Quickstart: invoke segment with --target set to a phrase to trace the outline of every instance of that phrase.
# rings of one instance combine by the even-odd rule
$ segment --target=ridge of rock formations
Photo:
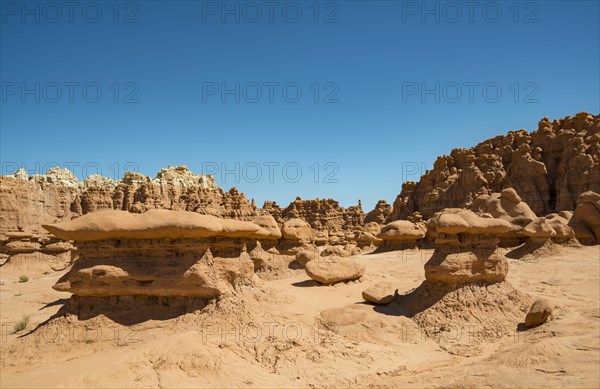
[[[307,222],[316,231],[354,231],[359,229],[365,225],[365,217],[360,200],[357,206],[351,206],[347,208],[341,207],[338,201],[331,199],[320,199],[302,200],[299,196],[294,201],[289,204],[285,209],[281,209],[276,202],[265,201],[262,211],[272,215],[279,224],[282,224],[289,220],[298,218]]]
[[[436,212],[446,208],[469,208],[476,197],[493,192],[500,192],[505,188],[514,188],[537,216],[568,210],[575,210],[578,196],[587,191],[600,192],[600,116],[582,112],[574,116],[552,121],[544,117],[538,124],[538,129],[530,133],[525,130],[510,131],[505,135],[500,135],[482,142],[471,148],[459,148],[452,150],[450,154],[438,157],[431,170],[422,175],[419,182],[409,181],[402,184],[402,190],[394,202],[392,211],[386,221],[405,219],[415,211],[419,211],[426,220]]]
[[[34,175],[30,177],[22,168],[13,176],[0,176],[0,232],[30,228],[37,230],[42,223],[53,223],[68,220],[92,212],[104,209],[114,209],[140,213],[150,209],[186,210],[226,218],[234,218],[242,220],[249,220],[258,215],[257,209],[235,187],[226,193],[216,185],[212,176],[195,175],[185,166],[162,168],[154,179],[135,172],[127,171],[121,180],[114,180],[94,174],[81,183],[68,169],[50,168],[47,175]]]

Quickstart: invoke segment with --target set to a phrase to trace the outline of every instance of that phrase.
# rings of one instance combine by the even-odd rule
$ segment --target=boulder
[[[363,229],[364,231],[369,233],[375,236],[379,235],[381,231],[381,226],[379,223],[375,222],[369,222],[367,223],[366,223]]]
[[[525,320],[525,324],[527,327],[531,327],[539,325],[544,323],[551,314],[553,310],[553,306],[549,301],[544,299],[541,299],[534,302],[526,316]]]
[[[385,241],[416,241],[423,238],[425,235],[422,229],[415,223],[409,221],[403,220],[392,222],[382,227],[381,231],[378,237]]]
[[[282,235],[284,239],[294,241],[302,241],[309,242],[314,240],[314,232],[310,225],[302,219],[298,218],[294,218],[287,221],[283,224],[282,231]]]
[[[330,284],[342,281],[354,280],[360,278],[364,273],[366,269],[366,266],[350,259],[332,256],[311,261],[306,264],[305,271],[310,278],[324,284]]]
[[[252,221],[257,225],[269,232],[269,236],[266,237],[266,239],[280,239],[282,236],[281,230],[279,226],[272,215],[261,215],[256,217]]]
[[[362,292],[362,296],[364,300],[375,304],[387,305],[394,300],[395,293],[397,290],[394,285],[388,282],[380,282],[366,289]]]

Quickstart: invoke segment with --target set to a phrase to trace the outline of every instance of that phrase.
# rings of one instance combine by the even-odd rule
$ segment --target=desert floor
[[[514,322],[514,330],[486,341],[472,335],[478,329],[453,327],[451,322],[441,336],[460,338],[466,347],[457,352],[435,336],[426,336],[410,318],[394,314],[394,303],[383,309],[364,303],[361,291],[383,279],[395,284],[401,296],[417,286],[424,280],[423,265],[433,250],[408,253],[396,252],[364,255],[352,258],[367,264],[367,271],[361,281],[319,287],[308,278],[303,270],[287,270],[277,277],[266,277],[236,296],[217,304],[209,304],[204,310],[166,320],[152,320],[125,326],[101,315],[82,322],[73,317],[54,319],[36,329],[37,325],[53,316],[70,295],[54,291],[51,287],[64,271],[45,274],[35,264],[7,265],[0,268],[1,367],[0,382],[2,387],[43,388],[64,387],[166,387],[374,387],[397,388],[446,387],[468,388],[473,387],[513,388],[518,387],[600,388],[600,246],[558,249],[552,256],[526,260],[509,260],[510,268],[507,280],[515,288],[536,298],[548,298],[557,306],[550,322],[527,331]],[[13,325],[25,315],[30,315],[30,325],[23,331],[13,335]],[[28,282],[17,282],[21,273],[31,276]]]

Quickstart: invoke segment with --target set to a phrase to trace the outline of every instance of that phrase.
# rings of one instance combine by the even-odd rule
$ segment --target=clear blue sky
[[[115,178],[129,161],[143,173],[153,176],[161,166],[186,164],[195,172],[217,168],[216,182],[226,189],[236,186],[260,205],[267,198],[285,205],[295,198],[335,198],[346,207],[361,199],[365,209],[371,209],[378,199],[395,200],[403,180],[419,178],[402,173],[412,169],[411,163],[430,168],[437,155],[449,153],[453,147],[468,147],[510,129],[535,129],[542,116],[557,118],[583,111],[599,113],[600,10],[598,1],[477,2],[471,9],[463,2],[344,1],[315,3],[311,1],[268,3],[167,1],[112,2],[79,2],[70,8],[62,2],[1,1],[1,146],[2,174],[11,173],[18,164],[33,172],[50,163],[72,166],[80,178],[101,168],[102,174]],[[240,175],[220,175],[223,166]],[[434,92],[422,95],[423,88]]]

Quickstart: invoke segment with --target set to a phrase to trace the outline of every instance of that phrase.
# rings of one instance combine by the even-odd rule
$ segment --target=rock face
[[[577,196],[587,191],[600,192],[600,115],[580,113],[573,117],[551,121],[546,117],[539,122],[537,131],[530,133],[524,130],[512,131],[485,141],[472,148],[454,149],[449,156],[441,156],[435,162],[432,170],[426,172],[418,182],[407,182],[403,184],[401,193],[394,202],[388,221],[406,219],[415,211],[419,211],[426,218],[445,208],[469,208],[476,197],[493,192],[499,192],[505,188],[514,188],[538,217],[554,212],[575,209]]]
[[[577,206],[575,209],[575,217],[592,232],[595,238],[596,242],[600,242],[600,194],[589,191],[580,195],[577,200]]]
[[[309,261],[305,266],[305,270],[308,276],[314,280],[324,284],[330,284],[342,281],[352,280],[360,278],[364,273],[366,269],[365,265],[361,264],[350,259],[331,256],[332,257],[322,258],[318,260]]]
[[[120,211],[108,210],[89,214],[69,222],[43,226],[61,239],[72,239],[78,250],[79,256],[72,269],[58,280],[53,289],[70,292],[79,297],[145,296],[184,297],[211,299],[234,291],[238,286],[250,283],[254,274],[254,265],[246,251],[248,246],[254,247],[257,238],[266,236],[270,233],[254,223],[221,219],[211,216],[182,211],[154,210],[138,215]]]
[[[430,227],[435,237],[436,248],[431,258],[425,265],[425,278],[432,283],[440,283],[452,285],[482,283],[496,283],[504,280],[508,271],[508,264],[505,257],[497,251],[498,240],[497,235],[511,230],[511,226],[506,220],[491,218],[482,218],[470,211],[459,209],[447,209],[442,212],[435,214],[430,221]]]
[[[543,324],[551,314],[553,309],[552,305],[549,301],[545,300],[536,300],[531,307],[525,318],[525,325],[528,327],[532,327],[538,325]]]

